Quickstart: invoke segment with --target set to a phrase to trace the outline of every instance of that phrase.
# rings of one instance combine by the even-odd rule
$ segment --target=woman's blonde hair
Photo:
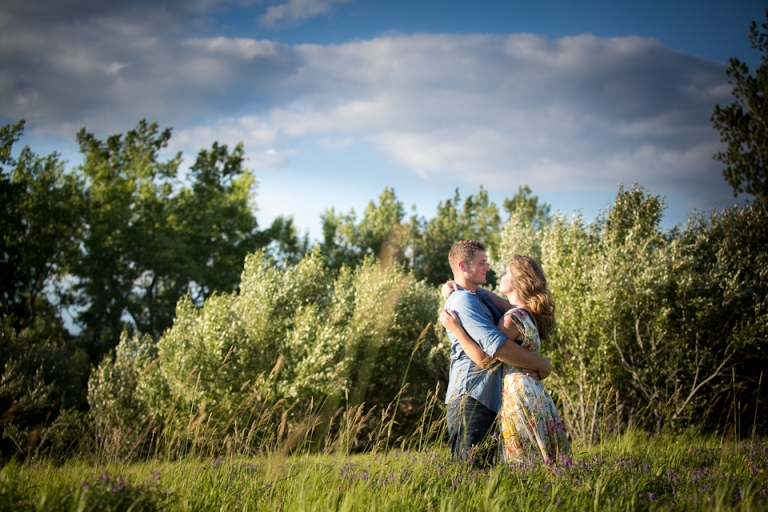
[[[555,324],[555,303],[552,295],[548,287],[545,275],[540,265],[534,260],[528,256],[514,255],[509,262],[507,267],[512,277],[512,283],[519,297],[532,314],[538,325],[539,337],[543,340],[547,338]]]

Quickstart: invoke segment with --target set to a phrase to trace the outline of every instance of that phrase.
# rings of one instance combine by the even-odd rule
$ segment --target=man
[[[457,289],[449,295],[443,307],[454,310],[467,334],[478,343],[485,353],[505,363],[529,370],[535,376],[543,379],[551,373],[552,366],[548,359],[534,355],[507,338],[497,327],[501,314],[486,291],[477,286],[486,283],[486,273],[490,271],[484,246],[476,240],[462,240],[454,244],[449,254],[449,259]],[[501,368],[498,364],[488,369],[482,369],[470,360],[453,334],[448,332],[451,343],[451,358],[449,380],[446,396],[448,428],[452,455],[461,459],[470,459],[477,463],[488,463],[493,451],[478,452],[481,444],[494,430],[497,414],[501,406]]]

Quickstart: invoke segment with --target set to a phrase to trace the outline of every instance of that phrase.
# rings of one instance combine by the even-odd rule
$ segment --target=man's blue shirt
[[[493,411],[498,413],[501,403],[501,365],[494,365],[492,369],[483,370],[470,360],[453,334],[448,332],[448,336],[451,341],[451,356],[449,380],[446,396],[446,403],[450,403],[468,394]],[[485,353],[493,357],[499,347],[505,343],[507,338],[497,327],[493,319],[494,315],[500,316],[500,312],[489,300],[487,305],[475,294],[461,287],[449,296],[443,307],[454,310],[467,334],[478,343]],[[478,290],[479,293],[487,293],[482,290]],[[493,314],[489,308],[493,308]]]

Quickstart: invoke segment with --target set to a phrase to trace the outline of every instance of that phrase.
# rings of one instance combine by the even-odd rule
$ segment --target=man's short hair
[[[453,244],[448,257],[451,268],[454,273],[458,273],[458,263],[463,262],[468,266],[470,265],[477,251],[486,251],[485,247],[477,240],[461,240]]]

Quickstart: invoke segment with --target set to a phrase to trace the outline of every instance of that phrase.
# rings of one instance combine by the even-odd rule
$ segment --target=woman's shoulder
[[[514,305],[510,309],[503,314],[518,318],[533,321],[533,316],[529,311],[524,308]]]
[[[530,327],[537,328],[536,321],[532,313],[524,308],[514,305],[513,305],[511,309],[505,312],[504,316],[509,316],[518,326],[523,328],[520,330],[526,330]]]

